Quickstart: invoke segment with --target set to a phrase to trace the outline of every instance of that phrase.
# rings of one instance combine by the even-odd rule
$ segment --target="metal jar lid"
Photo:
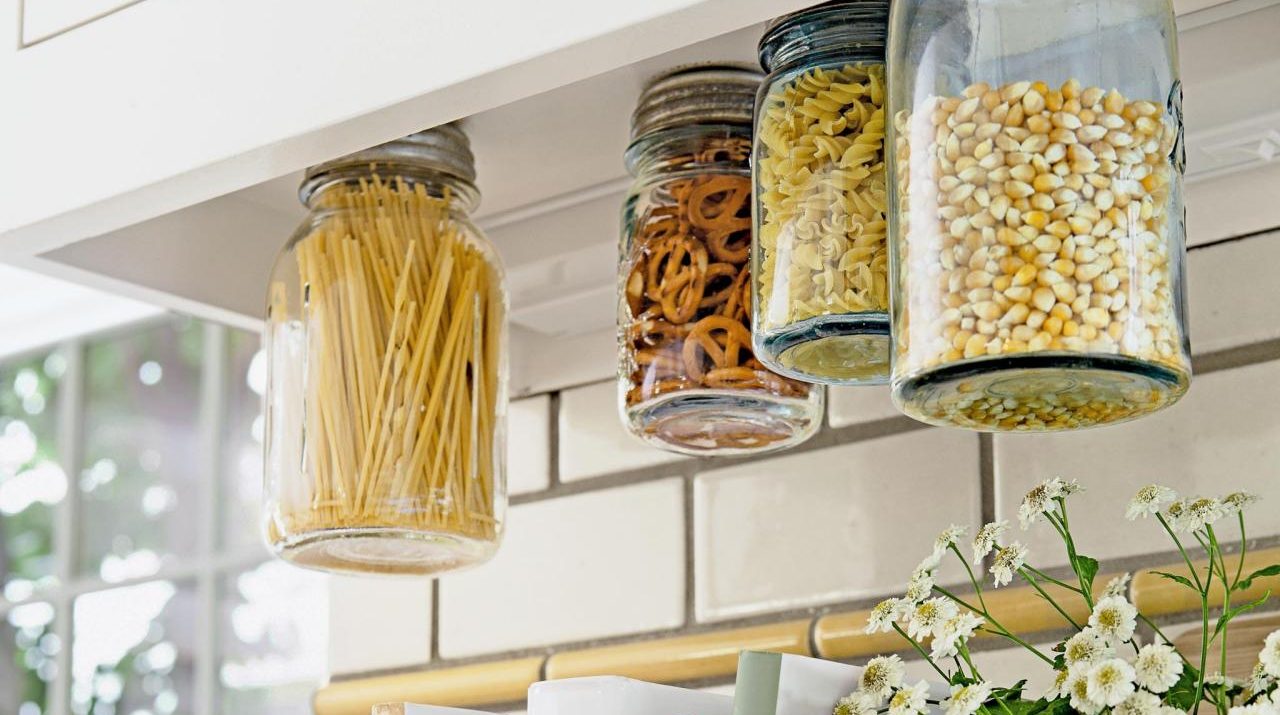
[[[888,26],[891,0],[835,0],[776,18],[768,23],[759,44],[760,65],[767,71],[775,70],[782,57],[788,58],[807,52],[817,52],[838,47],[859,54],[872,54],[883,57],[887,42]]]
[[[756,95],[763,77],[758,71],[743,65],[729,64],[681,66],[662,74],[651,81],[641,95],[632,118],[631,141],[657,132],[676,127],[700,124],[735,124],[748,126],[752,124]]]
[[[424,168],[471,183],[476,181],[475,161],[467,135],[455,125],[449,124],[411,134],[402,138],[350,154],[308,168],[298,192],[304,203],[317,188],[325,183],[333,172],[379,164],[389,164]]]

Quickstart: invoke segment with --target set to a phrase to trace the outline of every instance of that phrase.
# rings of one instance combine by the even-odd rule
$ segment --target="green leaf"
[[[1097,560],[1087,556],[1077,554],[1075,557],[1074,569],[1084,583],[1087,590],[1091,593],[1094,581],[1099,570],[1099,563]]]
[[[1242,614],[1254,609],[1266,603],[1270,599],[1271,592],[1268,590],[1262,597],[1255,601],[1232,609],[1226,612],[1219,618],[1212,637],[1211,642],[1217,639],[1227,627],[1231,620]]]
[[[1258,570],[1239,582],[1235,587],[1234,590],[1242,591],[1251,588],[1254,580],[1258,578],[1276,576],[1280,575],[1280,564],[1275,564]]]
[[[1183,711],[1189,711],[1196,702],[1196,692],[1199,673],[1195,668],[1186,667],[1178,681],[1168,692],[1165,697],[1166,704]]]
[[[1199,590],[1195,586],[1188,578],[1167,572],[1157,571],[1150,572],[1166,579],[1174,581],[1183,585],[1190,589],[1199,593]]]

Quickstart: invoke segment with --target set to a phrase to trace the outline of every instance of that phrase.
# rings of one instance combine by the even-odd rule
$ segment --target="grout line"
[[[548,431],[550,446],[548,451],[549,459],[548,471],[549,477],[548,489],[553,489],[561,485],[560,466],[560,416],[562,397],[562,393],[558,391],[549,394],[549,426]]]
[[[1193,372],[1195,377],[1280,360],[1280,339],[1267,341],[1205,354],[1193,357]]]
[[[441,660],[440,651],[440,578],[434,578],[431,582],[431,615],[430,622],[431,632],[429,654],[430,663],[434,663]]]
[[[684,554],[685,624],[686,628],[696,623],[696,589],[695,572],[696,564],[695,541],[695,516],[694,512],[695,490],[695,475],[686,475],[683,481],[683,504]]]
[[[1243,241],[1254,238],[1263,237],[1275,233],[1280,232],[1280,225],[1267,228],[1248,232],[1236,235],[1216,239],[1203,243],[1188,247],[1188,252],[1209,249],[1218,246]]]

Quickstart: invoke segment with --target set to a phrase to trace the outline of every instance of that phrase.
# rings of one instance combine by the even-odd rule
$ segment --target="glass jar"
[[[732,66],[681,68],[658,78],[643,93],[633,119],[632,141],[625,158],[635,181],[624,208],[619,277],[620,401],[624,424],[638,438],[665,450],[694,455],[756,453],[793,446],[811,437],[822,424],[825,390],[772,373],[753,356],[750,323],[751,181],[750,177],[751,117],[760,73]]]
[[[886,160],[884,151],[886,87],[884,59],[889,0],[850,0],[823,4],[771,22],[760,44],[760,62],[769,74],[760,92],[755,124],[755,239],[753,255],[755,347],[762,362],[781,373],[811,382],[844,385],[867,385],[888,383],[890,364]]]
[[[1171,405],[1187,391],[1191,375],[1184,292],[1183,130],[1174,15],[1170,0],[899,0],[894,4],[890,50],[894,196],[894,397],[904,412],[923,421],[991,431],[1050,431],[1092,427],[1133,419]]]
[[[300,565],[330,571],[399,574],[437,574],[481,563],[494,553],[501,539],[505,507],[506,327],[507,299],[502,268],[495,250],[468,217],[478,203],[473,160],[465,134],[446,125],[308,169],[299,193],[310,214],[279,255],[270,284],[266,330],[268,365],[265,501],[266,539],[278,556]]]

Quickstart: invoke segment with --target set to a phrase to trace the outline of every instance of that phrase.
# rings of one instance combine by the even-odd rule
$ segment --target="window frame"
[[[90,343],[133,334],[174,321],[175,314],[162,314],[82,335],[54,344],[4,356],[0,362],[9,363],[57,352],[66,358],[66,370],[59,382],[56,409],[57,461],[69,479],[66,495],[53,509],[53,554],[55,587],[36,590],[27,600],[9,601],[0,594],[0,620],[24,604],[44,602],[54,606],[54,629],[62,646],[56,656],[57,673],[50,685],[45,715],[71,715],[70,702],[73,643],[73,609],[77,596],[160,580],[194,584],[198,608],[195,630],[193,713],[211,715],[218,712],[220,655],[219,630],[220,585],[224,577],[260,566],[273,558],[263,543],[255,547],[225,548],[223,534],[225,466],[223,444],[228,435],[228,389],[230,385],[230,342],[232,327],[196,319],[203,330],[198,393],[198,452],[191,461],[198,489],[196,550],[192,557],[167,561],[152,575],[109,583],[95,575],[78,575],[79,545],[77,526],[82,497],[76,480],[84,469],[85,355]]]

